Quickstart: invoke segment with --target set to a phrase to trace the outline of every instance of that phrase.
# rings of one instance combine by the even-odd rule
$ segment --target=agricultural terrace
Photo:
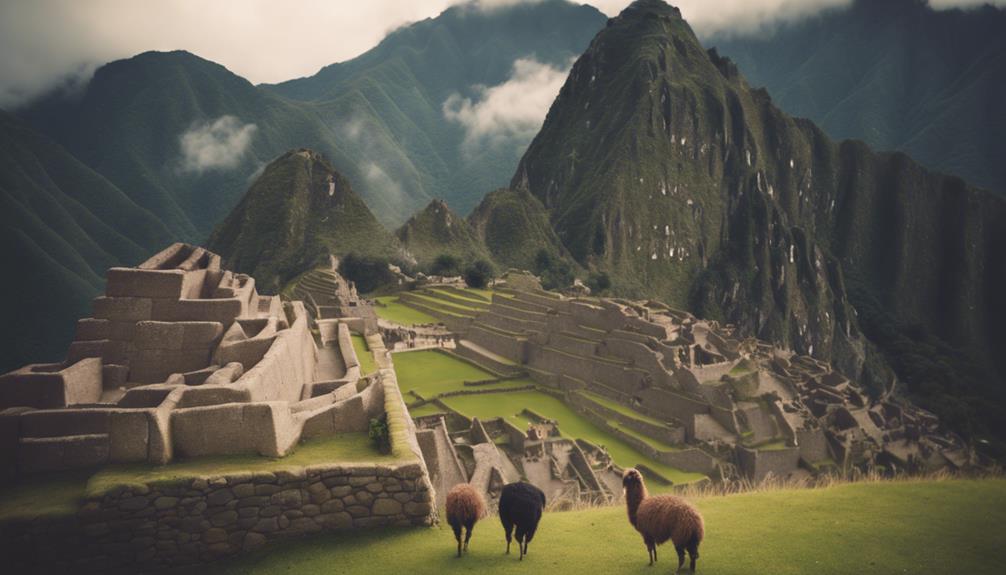
[[[702,474],[685,472],[650,459],[625,442],[595,425],[574,411],[559,398],[539,390],[523,390],[443,397],[442,401],[451,409],[469,418],[487,419],[504,417],[521,429],[526,429],[530,420],[522,412],[531,410],[543,417],[556,420],[562,436],[573,439],[583,439],[605,447],[617,465],[627,467],[642,463],[677,484],[687,483],[704,478]],[[393,358],[400,387],[409,402],[412,391],[428,401],[445,393],[474,389],[463,382],[493,379],[494,375],[459,358],[437,350],[422,350],[394,354]],[[535,384],[530,379],[508,379],[491,385],[509,389]],[[409,410],[413,417],[437,412],[436,407],[426,404],[415,411]],[[649,438],[645,440],[663,449],[673,448]]]

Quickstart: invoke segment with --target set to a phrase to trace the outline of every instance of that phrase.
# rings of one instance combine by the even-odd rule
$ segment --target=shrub
[[[440,254],[435,259],[431,266],[430,271],[432,275],[449,276],[454,276],[461,275],[462,267],[462,261],[457,257],[450,254]]]
[[[342,258],[339,267],[339,273],[347,279],[354,282],[359,292],[364,293],[372,292],[379,287],[394,281],[394,276],[388,267],[389,260],[368,256],[360,256],[351,253]]]
[[[391,449],[389,428],[387,422],[386,414],[383,414],[379,417],[370,419],[368,434],[372,442],[378,451],[384,454],[390,453]]]
[[[484,288],[494,278],[495,272],[492,265],[487,260],[477,260],[469,266],[465,271],[464,278],[468,286],[476,288]]]
[[[597,293],[607,290],[611,287],[611,281],[609,275],[605,272],[601,272],[599,273],[593,273],[589,275],[587,282],[588,287],[590,288],[592,292]]]

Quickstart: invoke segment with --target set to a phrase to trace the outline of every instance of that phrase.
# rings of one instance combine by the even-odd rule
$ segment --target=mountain
[[[568,252],[559,240],[549,221],[549,215],[540,201],[525,190],[503,188],[487,194],[468,218],[471,225],[496,262],[503,266],[527,270],[534,270],[536,254],[542,250],[557,258],[570,259]]]
[[[103,291],[105,271],[108,267],[139,264],[150,253],[170,242],[171,234],[153,214],[137,205],[115,186],[70,155],[66,150],[9,114],[0,111],[0,253],[0,268],[5,270],[3,285],[3,316],[7,325],[0,358],[0,373],[30,362],[58,360],[72,338],[76,319],[88,315],[91,299]]]
[[[902,153],[876,153],[859,141],[834,142],[810,121],[790,118],[778,109],[764,90],[751,89],[732,62],[704,49],[678,11],[657,0],[638,0],[610,22],[573,67],[538,134],[521,161],[510,186],[535,197],[543,205],[560,241],[583,267],[608,272],[618,292],[660,298],[698,314],[735,324],[740,334],[784,343],[794,350],[830,361],[851,377],[859,377],[876,392],[889,383],[889,365],[927,407],[961,430],[973,420],[1003,437],[1006,334],[1000,329],[1006,319],[1006,200],[968,185],[958,178],[928,172]]]
[[[156,214],[178,239],[202,241],[239,199],[253,173],[285,150],[309,145],[348,163],[339,150],[336,134],[311,110],[270,95],[219,65],[182,51],[144,53],[130,59],[113,62],[98,69],[81,94],[53,94],[19,112],[26,120],[63,144],[72,154],[128,193],[135,202]]]
[[[486,190],[504,184],[532,134],[491,147],[465,145],[465,129],[458,123],[445,120],[444,104],[451,95],[478,100],[479,85],[493,86],[507,81],[516,60],[528,58],[564,68],[587,44],[606,19],[598,10],[557,0],[484,10],[471,4],[452,7],[437,17],[394,31],[378,46],[351,61],[326,67],[314,77],[260,88],[217,64],[183,51],[145,53],[100,67],[82,90],[56,91],[17,111],[18,115],[68,149],[76,157],[127,193],[136,203],[157,215],[178,239],[201,242],[238,201],[255,173],[286,150],[307,147],[323,153],[343,175],[352,181],[377,217],[389,227],[396,227],[435,197],[442,197],[467,212]]]
[[[470,3],[453,6],[437,16],[391,32],[378,46],[353,60],[325,67],[313,76],[265,87],[288,98],[315,102],[327,117],[343,119],[351,138],[373,161],[393,149],[409,160],[411,180],[394,179],[405,190],[418,186],[408,197],[443,198],[463,214],[471,210],[486,191],[504,185],[537,126],[525,135],[486,142],[466,140],[466,130],[456,122],[445,121],[445,105],[452,96],[478,100],[482,87],[498,86],[511,78],[516,60],[527,59],[564,71],[606,21],[606,17],[594,7],[573,4],[565,0],[547,0],[489,8]],[[412,202],[409,213],[421,207]],[[388,134],[391,141],[379,140]]]
[[[966,10],[934,10],[923,0],[856,0],[850,8],[825,11],[821,16],[783,25],[767,34],[710,38],[707,42],[735,61],[752,85],[767,87],[780,108],[793,115],[812,119],[833,138],[860,138],[876,149],[903,151],[933,170],[959,175],[973,184],[1006,194],[1006,144],[1002,137],[1006,128],[1006,10],[989,6]]]
[[[481,259],[490,259],[488,252],[467,221],[454,213],[444,201],[438,199],[430,202],[424,209],[413,216],[400,228],[395,233],[400,243],[417,261],[422,266],[428,266],[438,255],[447,254],[455,256],[463,262],[471,262]]]
[[[266,293],[277,293],[289,280],[327,260],[328,255],[358,254],[390,257],[396,253],[396,243],[393,237],[384,229],[343,176],[339,174],[321,154],[307,149],[289,151],[269,164],[253,183],[239,203],[210,236],[208,247],[222,256],[228,268],[255,276],[258,289]]]

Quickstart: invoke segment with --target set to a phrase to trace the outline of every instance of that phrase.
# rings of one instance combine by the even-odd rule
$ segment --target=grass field
[[[400,387],[403,393],[414,391],[429,399],[443,393],[465,389],[463,381],[478,381],[495,378],[493,374],[465,361],[460,360],[437,350],[420,350],[393,354],[393,360]]]
[[[376,372],[378,368],[364,336],[359,334],[352,334],[352,343],[360,365],[361,373],[364,376]]]
[[[504,416],[520,429],[526,429],[529,420],[519,414],[523,409],[528,408],[545,417],[557,420],[562,436],[577,439],[585,439],[606,448],[614,461],[623,468],[643,463],[677,484],[700,480],[705,475],[685,472],[649,459],[625,442],[609,434],[578,414],[559,399],[539,391],[521,391],[507,393],[459,396],[444,398],[444,403],[466,416],[484,419]]]
[[[432,324],[439,323],[440,320],[428,314],[409,307],[400,302],[397,296],[383,296],[375,299],[382,305],[374,305],[374,312],[382,319],[395,323],[403,325]]]
[[[693,501],[705,516],[706,530],[697,572],[717,575],[790,574],[814,573],[822,575],[916,573],[1000,574],[1006,572],[1006,479],[985,480],[906,481],[847,484],[819,489],[781,490],[699,498]],[[383,530],[343,535],[329,534],[268,546],[249,555],[188,572],[231,574],[293,573],[303,575],[338,573],[346,575],[378,573],[438,574],[445,573],[582,575],[588,573],[647,574],[675,572],[676,557],[672,546],[661,546],[656,570],[647,566],[647,555],[640,536],[629,525],[621,505],[580,511],[545,514],[524,562],[503,554],[505,543],[498,520],[491,516],[476,526],[468,555],[457,560],[452,532],[446,524],[431,529]]]

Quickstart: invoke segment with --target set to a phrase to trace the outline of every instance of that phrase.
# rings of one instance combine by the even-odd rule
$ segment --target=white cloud
[[[473,86],[476,99],[466,98],[455,92],[442,105],[443,115],[449,120],[461,124],[466,131],[465,145],[487,144],[493,145],[503,142],[522,141],[526,144],[540,128],[546,114],[568,75],[569,65],[560,69],[530,58],[515,60],[509,80],[495,86]]]
[[[255,124],[242,124],[235,116],[225,115],[215,120],[193,126],[179,137],[182,156],[181,167],[182,171],[201,173],[208,170],[235,168],[247,150],[257,129]]]

